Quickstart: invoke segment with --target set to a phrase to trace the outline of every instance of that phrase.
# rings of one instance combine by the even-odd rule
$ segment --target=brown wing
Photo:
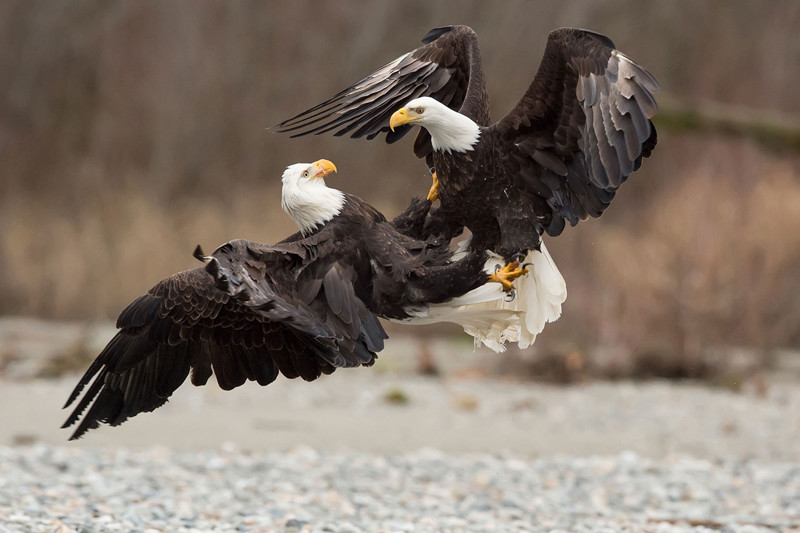
[[[279,372],[290,378],[300,377],[309,381],[330,373],[338,366],[370,365],[381,346],[386,333],[373,331],[368,345],[359,331],[353,337],[352,328],[337,330],[314,313],[311,307],[291,297],[298,287],[274,286],[272,278],[264,277],[250,289],[258,294],[241,295],[221,290],[206,266],[177,274],[162,281],[123,310],[117,321],[118,332],[88,369],[66,402],[65,408],[77,400],[84,388],[90,386],[62,427],[72,426],[88,410],[71,437],[75,439],[104,422],[114,426],[141,412],[149,412],[164,404],[190,373],[193,385],[204,385],[213,372],[221,388],[229,390],[251,379],[264,386],[275,380]],[[230,254],[229,263],[244,266],[253,260],[240,240],[219,254]],[[279,262],[291,261],[284,252],[276,252],[273,266],[279,270],[278,277],[287,283],[291,276]],[[325,300],[325,294],[317,296],[316,300]]]
[[[240,240],[232,241],[218,248],[208,260],[206,269],[214,278],[217,286],[249,308],[261,312],[268,311],[279,320],[294,325],[298,319],[311,320],[334,334],[337,349],[325,351],[320,357],[334,367],[348,367],[373,364],[377,351],[382,350],[386,335],[376,316],[357,293],[357,287],[370,284],[358,279],[355,265],[347,259],[348,253],[340,243],[331,237],[332,231],[323,231],[297,241],[266,245]],[[277,286],[291,289],[290,299],[296,307],[281,307],[272,290]],[[312,324],[301,322],[296,326],[315,335],[322,334],[317,330],[311,331]],[[299,317],[294,309],[304,310]]]
[[[660,88],[652,75],[616,49],[612,41],[603,35],[586,30],[563,28],[550,33],[541,64],[530,87],[515,108],[490,130],[498,141],[498,148],[513,155],[506,158],[507,172],[518,177],[520,186],[547,199],[551,213],[536,213],[551,218],[547,230],[552,236],[561,233],[566,218],[573,225],[589,216],[599,216],[612,199],[617,188],[640,166],[642,157],[648,157],[657,142],[656,131],[650,120],[658,110],[652,94]]]
[[[331,98],[271,128],[272,131],[292,133],[292,137],[332,132],[336,137],[348,134],[354,138],[364,137],[371,139],[382,133],[386,133],[386,142],[391,143],[400,139],[411,129],[412,125],[405,125],[391,132],[389,126],[390,116],[409,101],[420,96],[430,96],[450,107],[465,114],[483,126],[489,124],[488,106],[481,68],[477,35],[468,26],[448,26],[431,30],[423,39],[424,45],[395,59]],[[415,154],[424,158],[430,151],[430,141],[427,132],[421,130],[415,143]]]

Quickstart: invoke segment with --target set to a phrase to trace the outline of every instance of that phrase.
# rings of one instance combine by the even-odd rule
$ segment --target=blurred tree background
[[[430,27],[455,23],[470,24],[480,36],[494,118],[499,118],[517,102],[534,75],[549,31],[560,26],[586,27],[608,34],[620,49],[650,70],[661,83],[658,149],[622,189],[602,219],[584,222],[547,243],[570,287],[562,319],[546,329],[539,342],[690,353],[717,346],[800,347],[800,67],[800,3],[793,1],[705,1],[643,2],[628,0],[542,2],[344,1],[77,1],[73,2],[10,0],[0,6],[0,314],[75,319],[109,319],[137,295],[168,274],[197,266],[190,253],[198,242],[210,249],[234,237],[273,243],[295,230],[279,206],[280,175],[287,164],[327,157],[340,168],[328,183],[363,197],[390,216],[402,209],[412,194],[424,195],[430,183],[423,164],[412,155],[410,139],[398,145],[325,137],[295,139],[269,134],[264,128],[315,104],[416,45]]]

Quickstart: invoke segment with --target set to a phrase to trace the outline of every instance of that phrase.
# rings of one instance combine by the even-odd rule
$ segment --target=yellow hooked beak
[[[404,108],[397,111],[391,116],[389,124],[392,131],[397,127],[419,120],[420,117],[415,115],[409,116],[405,108]]]
[[[330,173],[337,172],[336,166],[330,161],[325,159],[321,159],[311,164],[316,168],[316,171],[312,177],[315,179],[322,178]]]

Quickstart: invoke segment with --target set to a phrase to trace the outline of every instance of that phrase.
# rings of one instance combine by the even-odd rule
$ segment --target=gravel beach
[[[593,383],[567,388],[486,380],[464,381],[341,372],[313,384],[284,380],[264,389],[252,385],[226,394],[214,387],[181,389],[167,406],[115,428],[103,427],[77,442],[66,443],[67,431],[57,429],[65,412],[58,410],[74,379],[4,384],[0,413],[4,447],[0,447],[0,532],[202,532],[209,531],[387,533],[585,531],[725,531],[729,532],[800,531],[800,393],[792,383],[774,383],[766,397],[698,386],[667,383]],[[401,390],[408,403],[392,404],[386,399]]]
[[[86,450],[38,445],[29,448],[0,448],[0,531],[95,532],[117,531],[158,532],[243,531],[374,533],[383,532],[433,533],[440,532],[639,531],[667,532],[688,531],[769,532],[797,530],[800,525],[800,466],[795,464],[705,460],[677,456],[654,462],[630,452],[608,457],[525,459],[512,454],[479,454],[453,455],[430,449],[405,454],[321,453],[303,446],[286,453],[252,454],[227,446],[217,451],[173,452],[161,447],[137,452],[122,450]]]
[[[66,442],[70,431],[58,429],[67,413],[60,408],[78,376],[47,380],[22,377],[0,379],[0,531],[61,533],[250,531],[263,532],[415,533],[624,531],[637,532],[750,532],[800,531],[800,391],[796,376],[786,373],[767,376],[761,386],[744,385],[739,392],[697,384],[668,382],[590,382],[566,387],[466,377],[477,375],[451,370],[443,378],[424,378],[408,373],[418,351],[414,340],[398,338],[376,368],[341,371],[312,383],[280,379],[265,389],[251,384],[226,393],[215,386],[180,388],[167,405],[115,428],[104,426],[76,442]],[[485,361],[486,355],[434,342],[429,344],[443,367]],[[18,370],[33,373],[33,355]],[[447,360],[450,351],[464,356]]]

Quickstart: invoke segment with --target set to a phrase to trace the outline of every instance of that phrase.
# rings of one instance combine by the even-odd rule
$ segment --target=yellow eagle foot
[[[427,200],[431,202],[436,201],[439,197],[438,191],[439,187],[439,183],[438,178],[436,172],[433,172],[432,177],[432,185],[427,196]]]
[[[494,273],[489,276],[489,282],[495,282],[501,284],[505,292],[511,292],[513,289],[513,281],[528,272],[527,268],[521,268],[518,261],[509,262],[505,267],[499,269]]]

